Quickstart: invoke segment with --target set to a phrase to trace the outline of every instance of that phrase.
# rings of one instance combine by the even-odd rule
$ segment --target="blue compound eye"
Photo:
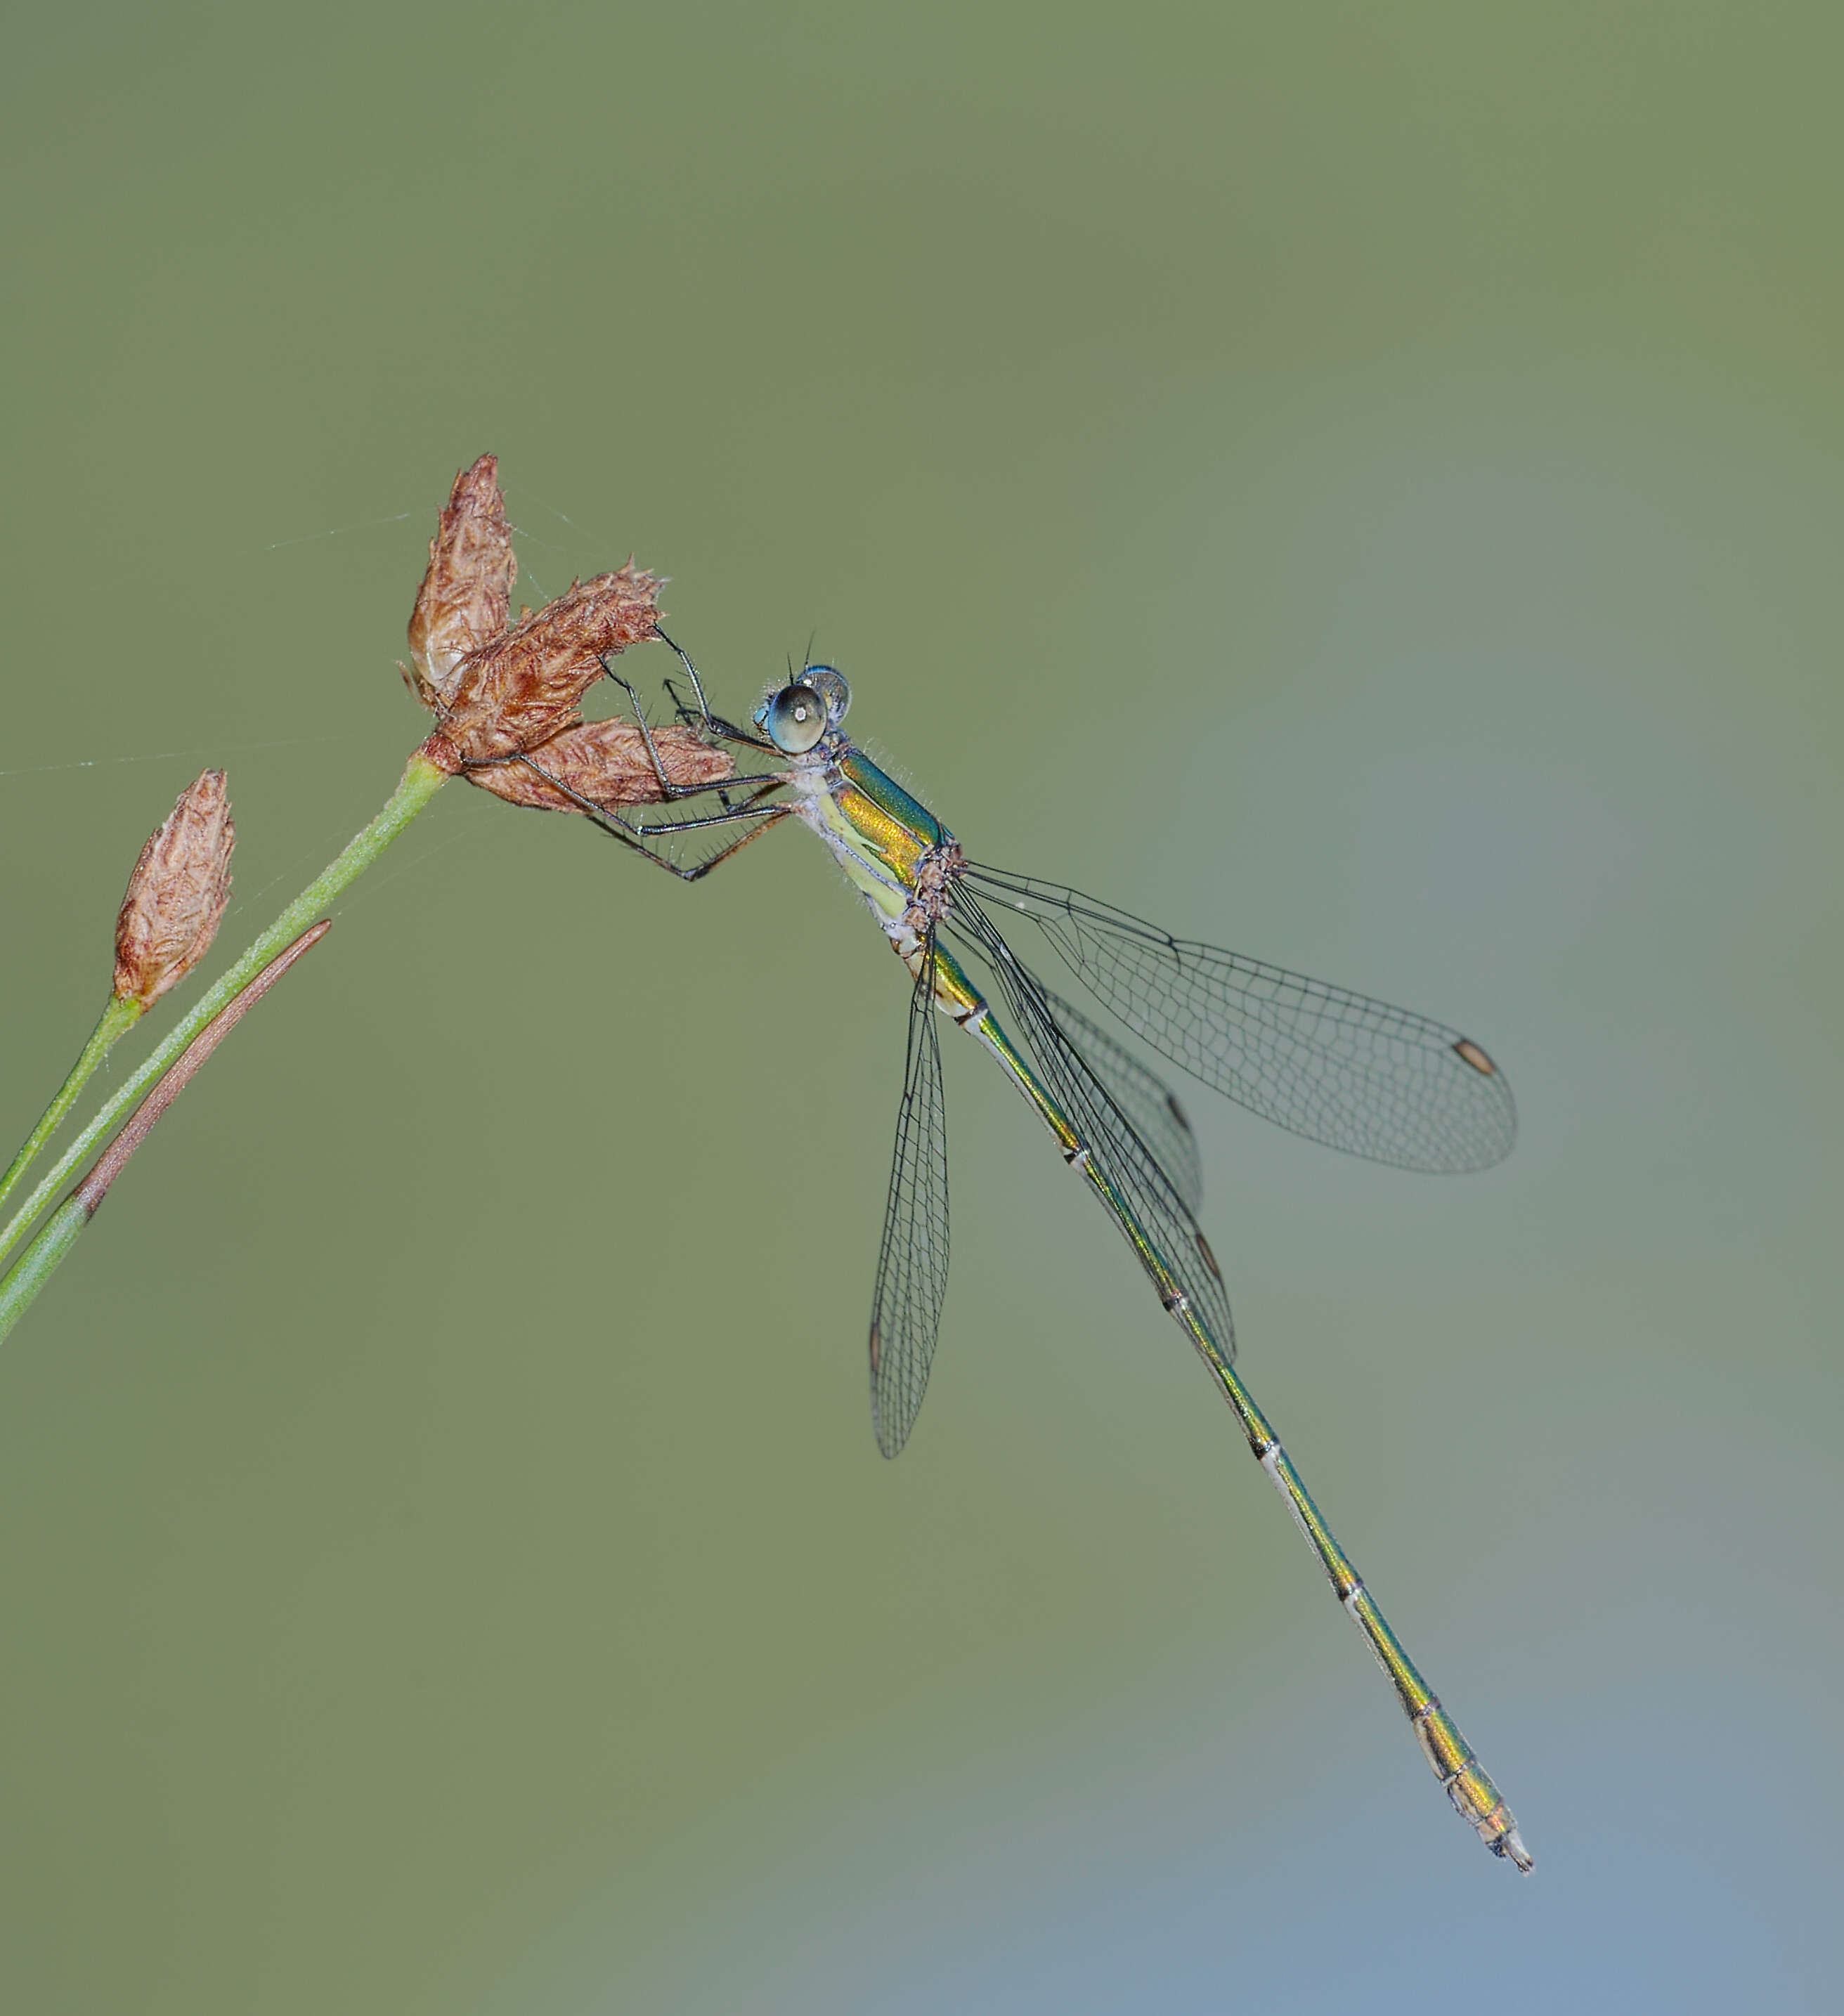
[[[818,691],[827,703],[830,723],[835,727],[844,719],[851,702],[850,688],[844,675],[830,666],[809,665],[805,668],[802,681]]]
[[[778,749],[787,754],[803,754],[812,749],[827,731],[829,715],[825,700],[813,686],[803,683],[787,686],[775,695],[766,707],[765,726],[770,738]]]

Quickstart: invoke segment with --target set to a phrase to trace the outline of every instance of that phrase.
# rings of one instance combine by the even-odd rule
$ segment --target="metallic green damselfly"
[[[1428,1761],[1456,1808],[1496,1856],[1532,1867],[1511,1811],[1370,1596],[1234,1364],[1234,1341],[1223,1278],[1195,1215],[1201,1195],[1198,1161],[1188,1121],[1172,1092],[1127,1046],[1044,985],[1000,934],[996,913],[1028,922],[1097,1003],[1153,1050],[1224,1094],[1298,1134],[1370,1159],[1428,1172],[1480,1170],[1504,1158],[1515,1137],[1515,1107],[1504,1076],[1477,1042],[1429,1018],[1162,931],[1075,890],[973,862],[945,826],[852,743],[843,729],[850,689],[835,668],[809,664],[756,710],[753,733],[711,714],[692,661],[674,645],[691,679],[696,704],[675,700],[681,719],[771,760],[774,769],[687,792],[660,781],[668,797],[715,797],[717,810],[645,823],[578,801],[606,830],[686,880],[697,880],[773,826],[795,817],[823,839],[912,977],[906,1074],[868,1334],[872,1410],[878,1446],[889,1457],[902,1449],[920,1410],[938,1333],[949,1260],[948,1183],[938,1010],[979,1042],[1041,1116],[1068,1164],[1105,1209],[1234,1412],[1242,1432],[1386,1674]],[[689,862],[674,851],[708,833],[716,851]],[[542,774],[542,750],[521,759]],[[643,722],[639,696],[618,677]]]

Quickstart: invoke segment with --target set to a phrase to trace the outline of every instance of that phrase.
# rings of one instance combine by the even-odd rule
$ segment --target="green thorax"
[[[792,778],[801,817],[825,841],[846,874],[888,927],[909,909],[916,895],[917,869],[931,851],[951,842],[953,837],[938,819],[859,751],[841,737],[819,761],[795,767]]]

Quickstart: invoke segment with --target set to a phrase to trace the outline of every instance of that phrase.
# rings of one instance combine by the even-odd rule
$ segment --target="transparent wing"
[[[1072,889],[970,864],[965,880],[985,901],[1030,919],[1096,997],[1154,1049],[1220,1092],[1291,1132],[1368,1159],[1424,1172],[1460,1172],[1489,1167],[1510,1152],[1517,1129],[1514,1104],[1507,1082],[1482,1047],[1459,1031],[1422,1016],[1216,948],[1181,939]]]
[[[1226,1365],[1234,1358],[1234,1330],[1226,1291],[1217,1262],[1177,1183],[1070,1030],[1060,1022],[1054,997],[1015,955],[963,884],[949,898],[949,921],[973,946],[996,980],[1012,1034],[1028,1051],[1047,1088],[1075,1129],[1094,1165],[1125,1204],[1139,1229],[1123,1221],[1119,1226],[1158,1287],[1160,1266],[1188,1298]]]
[[[1079,1050],[1170,1182],[1183,1204],[1194,1214],[1201,1205],[1203,1186],[1201,1156],[1188,1118],[1172,1089],[1112,1033],[1032,974],[1051,1017],[1064,1038]],[[964,931],[956,934],[958,945],[996,981],[998,976],[992,959],[979,941]]]
[[[1184,1111],[1171,1088],[1108,1031],[1048,988],[1042,989],[1053,1020],[1100,1078],[1169,1179],[1186,1207],[1194,1213],[1201,1206],[1203,1190],[1201,1166],[1197,1143]]]
[[[873,1427],[881,1453],[893,1459],[903,1448],[922,1403],[938,1332],[949,1265],[949,1205],[943,1083],[935,995],[935,943],[931,933],[912,995],[904,1090],[899,1114],[868,1338]]]

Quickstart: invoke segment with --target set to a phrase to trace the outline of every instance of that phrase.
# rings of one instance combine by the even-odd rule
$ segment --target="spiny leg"
[[[601,830],[622,841],[646,859],[687,884],[694,884],[735,856],[764,833],[791,815],[794,808],[780,805],[754,814],[739,813],[737,817],[754,816],[758,823],[697,865],[688,868],[648,848],[645,843],[592,815],[592,822]]]
[[[692,682],[697,702],[697,714],[703,725],[724,740],[779,755],[772,742],[764,737],[751,734],[711,711],[694,663],[683,647],[656,625],[654,634],[678,656]],[[690,711],[685,708],[669,680],[664,682],[683,720],[689,720]]]
[[[729,794],[740,783],[733,778],[682,786],[672,778],[658,751],[636,688],[604,657],[600,661],[604,676],[625,693],[643,740],[663,802],[679,802],[701,795],[714,794],[727,812],[732,808]],[[697,697],[696,724],[718,739],[777,755],[773,743],[740,729],[711,712],[697,668],[689,653],[666,633],[656,628],[654,635],[672,650],[685,667]],[[694,718],[669,679],[663,682],[682,725],[693,725]]]
[[[604,676],[626,695],[654,773],[656,783],[664,801],[674,802],[703,794],[715,794],[727,805],[726,792],[753,779],[733,777],[683,786],[672,779],[658,751],[638,693],[633,684],[603,661]],[[733,739],[707,715],[703,725],[719,740]],[[751,739],[747,746],[760,747]]]
[[[619,827],[633,836],[648,836],[721,824],[756,814],[763,809],[760,801],[784,786],[787,779],[781,776],[732,777],[686,790],[682,795],[690,796],[693,792],[751,787],[749,797],[739,805],[726,805],[723,812],[708,816],[650,824],[624,819],[607,808],[576,791],[526,753],[516,753],[470,767],[478,768],[500,767],[514,762],[531,771],[597,823]]]
[[[762,806],[759,801],[782,785],[780,778],[763,780],[747,803],[708,818],[654,825],[625,820],[573,790],[528,755],[520,754],[504,760],[518,762],[552,787],[586,816],[593,826],[688,884],[698,881],[791,813],[794,808],[787,805]],[[646,841],[661,833],[703,828],[753,819],[758,824],[698,865],[688,869],[649,846]]]
[[[717,724],[711,712],[697,668],[689,653],[656,625],[654,633],[679,657],[691,681],[697,700],[699,713],[706,725],[715,729]]]

